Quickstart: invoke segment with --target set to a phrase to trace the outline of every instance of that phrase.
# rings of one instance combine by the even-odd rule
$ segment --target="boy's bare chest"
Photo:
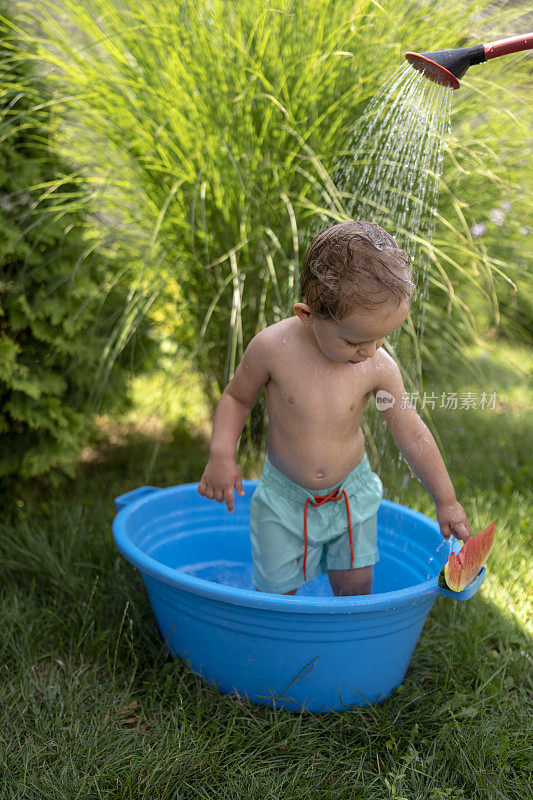
[[[289,348],[285,353],[280,352],[280,358],[273,371],[266,388],[269,417],[290,414],[293,419],[298,419],[309,424],[323,424],[330,419],[332,426],[349,418],[352,422],[359,421],[374,385],[374,367],[371,363],[371,359],[364,363],[353,365],[322,362],[309,358],[304,358],[301,352],[291,353]]]

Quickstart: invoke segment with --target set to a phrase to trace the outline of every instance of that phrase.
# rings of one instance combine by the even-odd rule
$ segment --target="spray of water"
[[[418,301],[421,311],[427,291],[427,262],[421,241],[431,241],[434,234],[444,147],[450,132],[450,113],[452,90],[428,80],[406,63],[398,68],[375,96],[353,129],[348,145],[334,171],[333,180],[342,198],[348,218],[372,220],[383,226],[412,257],[419,284]],[[423,334],[423,321],[418,318],[418,334]]]
[[[347,145],[331,175],[347,219],[369,220],[378,223],[394,236],[399,245],[410,253],[417,280],[417,292],[411,310],[419,344],[423,338],[425,305],[428,289],[428,246],[434,235],[445,145],[450,133],[451,89],[432,82],[405,62],[389,78],[374,97],[352,130]],[[339,214],[339,206],[331,201],[330,195],[324,194],[321,205],[336,216],[320,215],[309,234],[309,241],[319,230],[332,224]],[[383,452],[384,437],[383,426],[378,425],[371,431],[378,454]],[[417,384],[414,359],[404,365],[412,381]],[[395,350],[400,336],[398,332],[390,338],[390,344]]]

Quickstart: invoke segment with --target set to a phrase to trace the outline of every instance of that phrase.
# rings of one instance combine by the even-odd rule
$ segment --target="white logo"
[[[379,390],[376,394],[376,403],[379,410],[382,411],[388,410],[388,409],[393,407],[395,403],[395,396],[385,390]]]

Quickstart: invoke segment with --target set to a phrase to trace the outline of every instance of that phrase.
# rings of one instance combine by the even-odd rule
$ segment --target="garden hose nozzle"
[[[422,53],[407,51],[404,56],[414,68],[436,83],[455,89],[460,88],[460,79],[470,66],[481,63],[493,58],[533,48],[533,33],[528,33],[484,44],[475,45],[470,47]]]

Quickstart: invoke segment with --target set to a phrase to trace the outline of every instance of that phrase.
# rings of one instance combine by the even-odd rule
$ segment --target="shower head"
[[[486,44],[475,45],[471,47],[422,53],[407,51],[404,56],[414,68],[436,83],[455,89],[460,88],[460,79],[470,66],[481,63],[493,58],[533,48],[533,32],[500,40]]]

